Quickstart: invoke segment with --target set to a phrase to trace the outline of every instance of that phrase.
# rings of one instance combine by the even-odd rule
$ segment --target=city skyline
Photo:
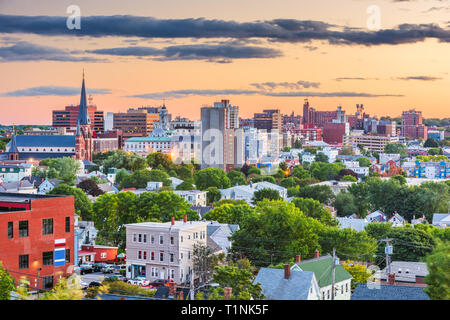
[[[78,103],[83,67],[86,73],[86,91],[94,96],[94,103],[105,112],[117,112],[144,105],[166,105],[175,118],[178,114],[198,121],[201,107],[225,99],[240,107],[240,116],[246,119],[265,109],[277,108],[284,114],[302,114],[303,99],[307,98],[316,110],[335,110],[340,104],[347,113],[354,113],[357,104],[364,104],[366,112],[373,116],[400,117],[402,111],[412,109],[421,110],[424,118],[447,117],[450,99],[448,69],[450,65],[450,32],[446,14],[450,8],[448,1],[379,1],[381,31],[368,30],[371,1],[342,1],[338,4],[325,1],[314,2],[284,0],[276,6],[266,1],[255,1],[218,3],[197,0],[188,4],[178,1],[153,2],[133,1],[126,8],[118,1],[77,2],[81,12],[81,29],[76,37],[66,26],[70,1],[42,1],[38,4],[31,1],[0,2],[0,62],[3,72],[0,95],[1,124],[51,124],[52,110]]]

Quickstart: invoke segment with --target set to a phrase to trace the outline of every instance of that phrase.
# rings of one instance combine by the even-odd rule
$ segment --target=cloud
[[[229,62],[233,59],[262,58],[273,58],[282,56],[282,52],[278,50],[269,48],[250,46],[222,45],[212,45],[200,44],[198,45],[183,45],[171,46],[160,49],[149,47],[136,46],[116,48],[112,48],[89,50],[86,52],[96,54],[123,56],[150,57],[155,60],[161,61],[176,60],[203,60],[219,62]]]
[[[153,99],[158,100],[166,98],[178,99],[190,96],[216,96],[221,95],[225,96],[230,95],[230,96],[237,95],[258,95],[276,97],[387,97],[385,96],[394,97],[401,97],[404,95],[382,94],[375,94],[356,92],[303,92],[299,91],[283,92],[271,92],[260,90],[248,90],[226,89],[211,90],[191,89],[186,90],[179,90],[141,94],[127,96],[133,98]]]
[[[351,28],[329,24],[321,21],[286,19],[277,19],[264,21],[242,22],[200,18],[174,19],[158,19],[150,17],[145,17],[125,15],[103,16],[87,16],[81,18],[81,30],[69,30],[66,26],[67,17],[61,16],[40,16],[0,15],[0,30],[4,33],[30,33],[42,35],[90,36],[95,37],[113,36],[126,37],[159,38],[220,38],[243,39],[260,38],[278,42],[300,43],[315,40],[323,40],[333,45],[377,45],[388,44],[392,45],[421,42],[428,38],[433,38],[443,42],[450,42],[450,30],[447,25],[445,29],[436,24],[402,24],[394,28],[372,31],[365,29]]]
[[[46,96],[72,96],[80,94],[80,87],[49,86],[38,86],[40,87],[35,87],[3,93],[2,92],[1,96],[6,97],[23,97]],[[87,89],[87,94],[111,94],[111,90],[107,89]]]
[[[362,81],[369,80],[380,80],[377,78],[372,78],[356,77],[341,77],[333,79],[336,81],[354,80],[358,80]]]
[[[409,80],[413,80],[430,81],[435,81],[444,79],[440,77],[424,76],[411,76],[407,77],[399,77],[396,79],[408,81]]]
[[[311,88],[309,87],[317,88],[321,85],[319,82],[313,82],[305,81],[299,80],[301,81],[293,82],[271,82],[257,83],[253,83],[250,85],[258,89],[266,91],[269,90],[273,90],[279,88],[292,89],[290,90],[305,88]]]
[[[47,60],[51,61],[92,62],[103,62],[107,60],[90,57],[79,57],[71,55],[70,53],[64,50],[48,46],[44,46],[22,41],[20,41],[13,45],[0,47],[0,62],[17,61],[30,61]]]

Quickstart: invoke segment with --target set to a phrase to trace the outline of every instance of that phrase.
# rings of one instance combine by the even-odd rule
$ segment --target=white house
[[[175,190],[173,192],[183,198],[189,203],[193,206],[202,206],[202,207],[206,206],[207,202],[207,191],[191,190]]]
[[[6,164],[0,165],[0,182],[2,183],[17,182],[21,180],[25,177],[31,177],[33,165],[30,163],[23,163],[21,164]]]
[[[183,182],[184,182],[184,181],[175,177],[169,177],[169,181],[170,179],[172,183],[172,188],[175,190],[177,186]]]
[[[250,183],[250,185],[240,185],[236,186],[226,189],[220,189],[222,199],[245,200],[248,204],[252,204],[252,200],[255,192],[264,189],[270,189],[278,191],[282,199],[287,200],[287,189],[278,185],[265,181],[262,182],[254,183]]]
[[[38,193],[41,194],[45,194],[51,191],[56,187],[62,182],[62,180],[56,179],[50,179],[46,178],[39,186],[38,189]]]
[[[162,189],[163,183],[161,182],[148,181],[147,184],[146,190],[149,191],[153,191],[157,192],[161,187]]]
[[[395,213],[388,221],[388,222],[392,223],[393,228],[394,227],[398,227],[403,226],[406,222],[406,220],[396,212]]]

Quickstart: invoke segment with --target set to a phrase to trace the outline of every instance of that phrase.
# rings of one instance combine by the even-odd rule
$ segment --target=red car
[[[159,279],[154,281],[149,284],[150,288],[157,288],[161,286],[168,286],[169,283],[173,282],[173,280],[168,281],[168,280],[163,279]]]

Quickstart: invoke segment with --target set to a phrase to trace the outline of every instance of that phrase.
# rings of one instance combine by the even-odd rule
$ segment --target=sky
[[[172,115],[199,119],[201,107],[225,99],[240,107],[240,117],[250,117],[266,108],[279,108],[284,114],[301,114],[305,97],[316,110],[334,110],[340,105],[349,114],[356,112],[356,104],[364,104],[366,112],[373,116],[400,116],[402,111],[412,109],[421,110],[424,117],[450,117],[450,0],[314,0],[227,0],[152,0],[105,1],[65,0],[0,0],[0,124],[51,124],[52,110],[79,103],[83,68],[88,92],[99,109],[108,112],[126,111],[130,107],[166,105]],[[76,5],[80,11],[79,29],[66,26],[76,26],[71,5]]]

